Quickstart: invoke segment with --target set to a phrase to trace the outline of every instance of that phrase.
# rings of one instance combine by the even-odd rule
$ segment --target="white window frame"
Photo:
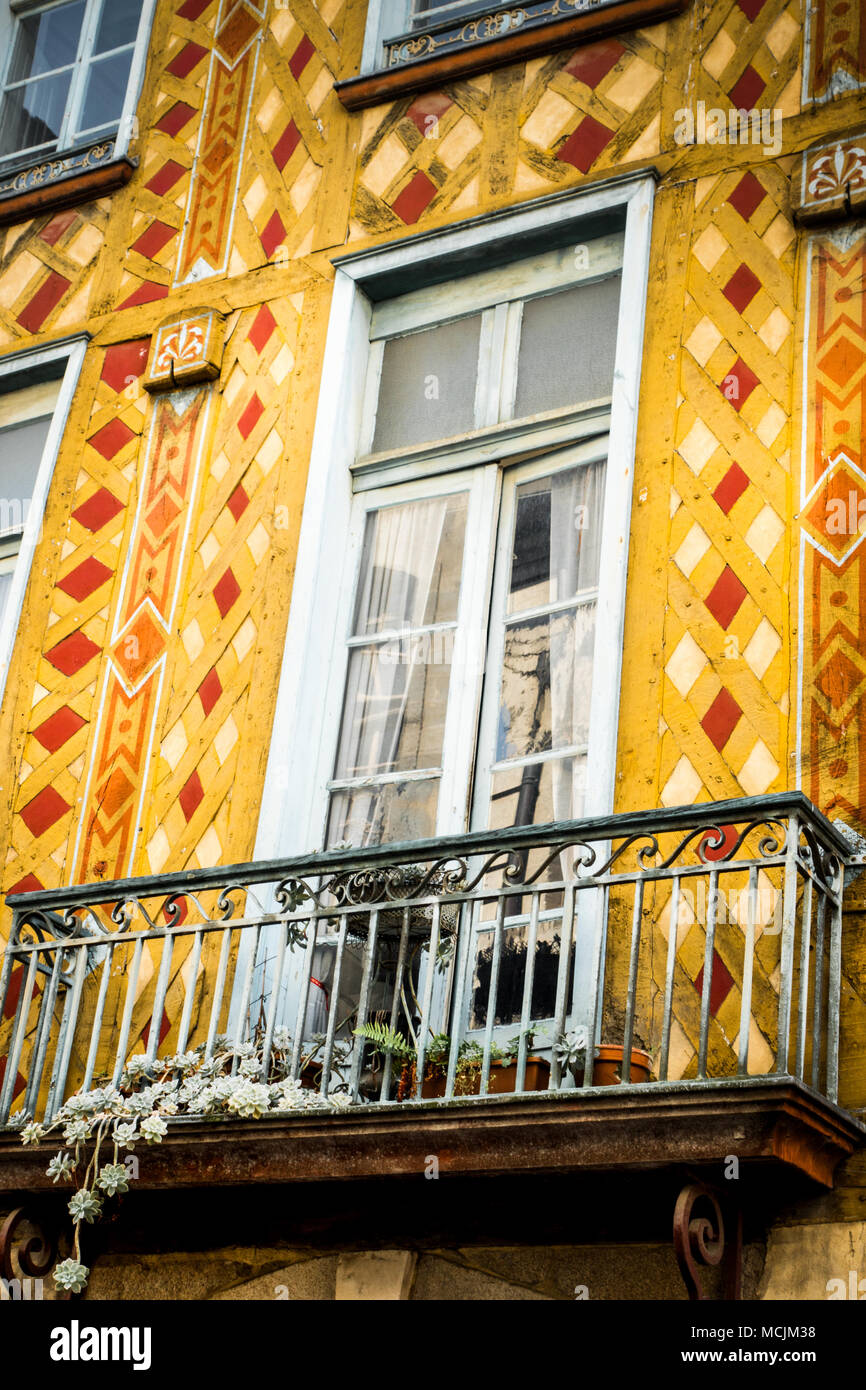
[[[135,128],[134,116],[143,81],[150,37],[157,0],[143,0],[138,28],[135,37],[125,102],[117,124],[101,135],[84,133],[72,144],[73,132],[81,111],[93,44],[103,4],[110,4],[112,0],[87,0],[88,6],[84,16],[78,50],[73,60],[75,70],[71,81],[62,125],[56,141],[10,154],[0,159],[0,176],[20,166],[46,159],[58,159],[73,150],[82,150],[95,143],[114,141],[113,158],[120,159],[127,153]],[[4,99],[14,51],[18,20],[40,10],[57,7],[47,0],[5,0],[3,21],[0,25],[0,41],[6,54],[0,87],[0,108]]]
[[[57,363],[60,386],[45,444],[34,481],[29,505],[14,566],[12,582],[0,629],[0,700],[4,693],[35,551],[42,534],[43,519],[51,482],[65,426],[85,355],[89,334],[79,334],[47,347],[13,354],[0,359],[0,391],[7,376],[19,377],[50,363]]]
[[[285,647],[255,849],[255,859],[264,860],[320,851],[324,826],[321,810],[323,752],[320,739],[296,736],[296,730],[323,730],[322,698],[335,667],[345,666],[345,624],[340,617],[351,576],[342,577],[354,500],[352,476],[363,420],[372,305],[363,287],[390,273],[445,267],[471,249],[486,246],[494,234],[514,245],[513,260],[521,259],[521,239],[545,229],[581,242],[581,227],[590,216],[616,209],[625,211],[625,234],[615,370],[607,445],[608,464],[602,549],[604,573],[596,621],[608,640],[598,644],[593,675],[593,707],[609,712],[604,725],[593,731],[585,816],[609,814],[613,808],[617,732],[630,518],[654,183],[649,175],[614,180],[596,189],[540,199],[519,208],[339,260],[336,270]],[[325,738],[332,753],[339,728],[332,711]]]

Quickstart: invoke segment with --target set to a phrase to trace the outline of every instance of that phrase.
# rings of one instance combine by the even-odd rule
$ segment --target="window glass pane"
[[[605,464],[601,461],[584,467],[564,470],[518,487],[513,549],[507,607],[509,615],[561,601],[597,586],[598,578]]]
[[[558,758],[498,771],[493,778],[489,825],[491,830],[523,825],[546,824],[578,817],[582,814],[585,791],[585,758]]]
[[[23,531],[29,504],[51,421],[51,416],[31,420],[0,428],[0,534]]]
[[[595,602],[507,625],[506,629],[496,759],[500,761],[587,743],[588,737],[592,668],[595,633]]]
[[[409,446],[466,432],[474,428],[474,409],[481,317],[474,315],[453,322],[385,341],[373,451],[377,452]]]
[[[49,144],[54,145],[60,132],[67,102],[71,71],[29,83],[7,92],[0,115],[0,157],[7,157],[34,147]]]
[[[353,627],[355,634],[363,635],[455,620],[457,615],[468,494],[459,494],[384,508],[368,514]]]
[[[356,649],[351,652],[345,702],[345,712],[335,771],[336,778],[437,767],[440,763],[451,665],[433,661],[434,645],[427,633],[427,653],[422,643],[407,641],[376,647]]]
[[[121,116],[127,89],[132,53],[132,49],[92,63],[87,76],[83,105],[77,129],[82,132],[116,125]]]
[[[351,648],[334,776],[340,780],[438,768],[441,764],[463,559],[467,493],[381,508],[367,517],[353,627],[362,636],[396,631],[396,637]],[[420,838],[435,833],[439,777],[332,791],[328,843],[368,844],[383,840]]]
[[[521,1021],[529,925],[508,928],[504,931],[497,983],[493,999],[494,1025],[517,1025]],[[554,1017],[561,934],[561,918],[538,925],[530,1015],[533,1021]],[[482,1029],[487,1023],[494,950],[494,932],[481,930],[478,934],[472,993],[471,1029]],[[528,912],[530,899],[517,897],[514,901]],[[540,1038],[539,1046],[550,1046],[549,1038]]]
[[[99,54],[134,41],[141,16],[141,0],[104,0],[103,9],[98,28],[93,52]]]
[[[439,778],[386,783],[377,787],[357,789],[332,793],[327,840],[328,847],[345,844],[361,847],[367,845],[432,837],[436,832]]]
[[[414,0],[410,24],[411,29],[423,29],[450,19],[458,20],[465,15],[484,11],[490,7],[481,0]]]
[[[620,276],[616,275],[592,284],[584,285],[527,301],[523,308],[518,364],[518,381],[514,413],[517,418],[610,396],[612,390],[620,284]]]
[[[85,8],[85,0],[72,0],[72,2],[23,17],[19,20],[14,54],[7,82],[15,82],[27,77],[32,77],[72,63],[76,58]]]

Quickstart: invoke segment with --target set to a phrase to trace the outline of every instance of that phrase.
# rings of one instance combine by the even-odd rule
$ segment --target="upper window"
[[[130,92],[130,75],[143,16],[141,0],[62,0],[58,3],[29,8],[19,16],[13,30],[0,110],[0,167],[19,161],[33,161],[98,141],[114,134],[120,125]]]
[[[674,13],[684,6],[676,0],[643,0],[639,10],[624,0],[551,0],[536,0],[526,3],[508,2],[495,5],[486,0],[371,0],[362,70],[366,73],[410,64],[418,60],[463,53],[479,44],[571,20],[581,20],[588,32],[609,19],[608,10],[628,8],[630,21],[642,23],[645,13],[651,22],[657,12]]]

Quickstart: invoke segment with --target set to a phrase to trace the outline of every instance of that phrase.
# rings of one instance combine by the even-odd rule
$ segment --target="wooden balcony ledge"
[[[357,1105],[344,1112],[309,1112],[251,1120],[180,1117],[171,1120],[168,1135],[159,1146],[136,1148],[142,1159],[135,1190],[182,1189],[416,1177],[423,1174],[430,1155],[437,1155],[440,1176],[470,1177],[599,1173],[627,1176],[660,1169],[717,1170],[730,1155],[774,1182],[806,1179],[831,1189],[835,1167],[864,1141],[866,1125],[795,1078],[781,1076],[682,1084],[653,1083],[623,1087],[387,1105]],[[17,1133],[0,1134],[0,1190],[8,1192],[58,1191],[44,1173],[54,1136],[35,1149],[23,1146]]]

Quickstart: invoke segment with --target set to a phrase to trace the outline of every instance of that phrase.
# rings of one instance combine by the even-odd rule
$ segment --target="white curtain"
[[[407,634],[435,615],[434,577],[440,556],[448,499],[433,499],[383,509],[376,514],[375,539],[362,574],[354,627],[357,636],[393,629],[405,634],[388,662],[381,659],[381,647],[356,651],[351,655],[337,762],[337,776],[350,775],[352,768],[391,771],[398,760],[412,678],[419,661]],[[364,803],[365,845],[374,837],[378,791],[374,788],[365,793],[354,792],[353,820],[357,821],[357,812]]]

